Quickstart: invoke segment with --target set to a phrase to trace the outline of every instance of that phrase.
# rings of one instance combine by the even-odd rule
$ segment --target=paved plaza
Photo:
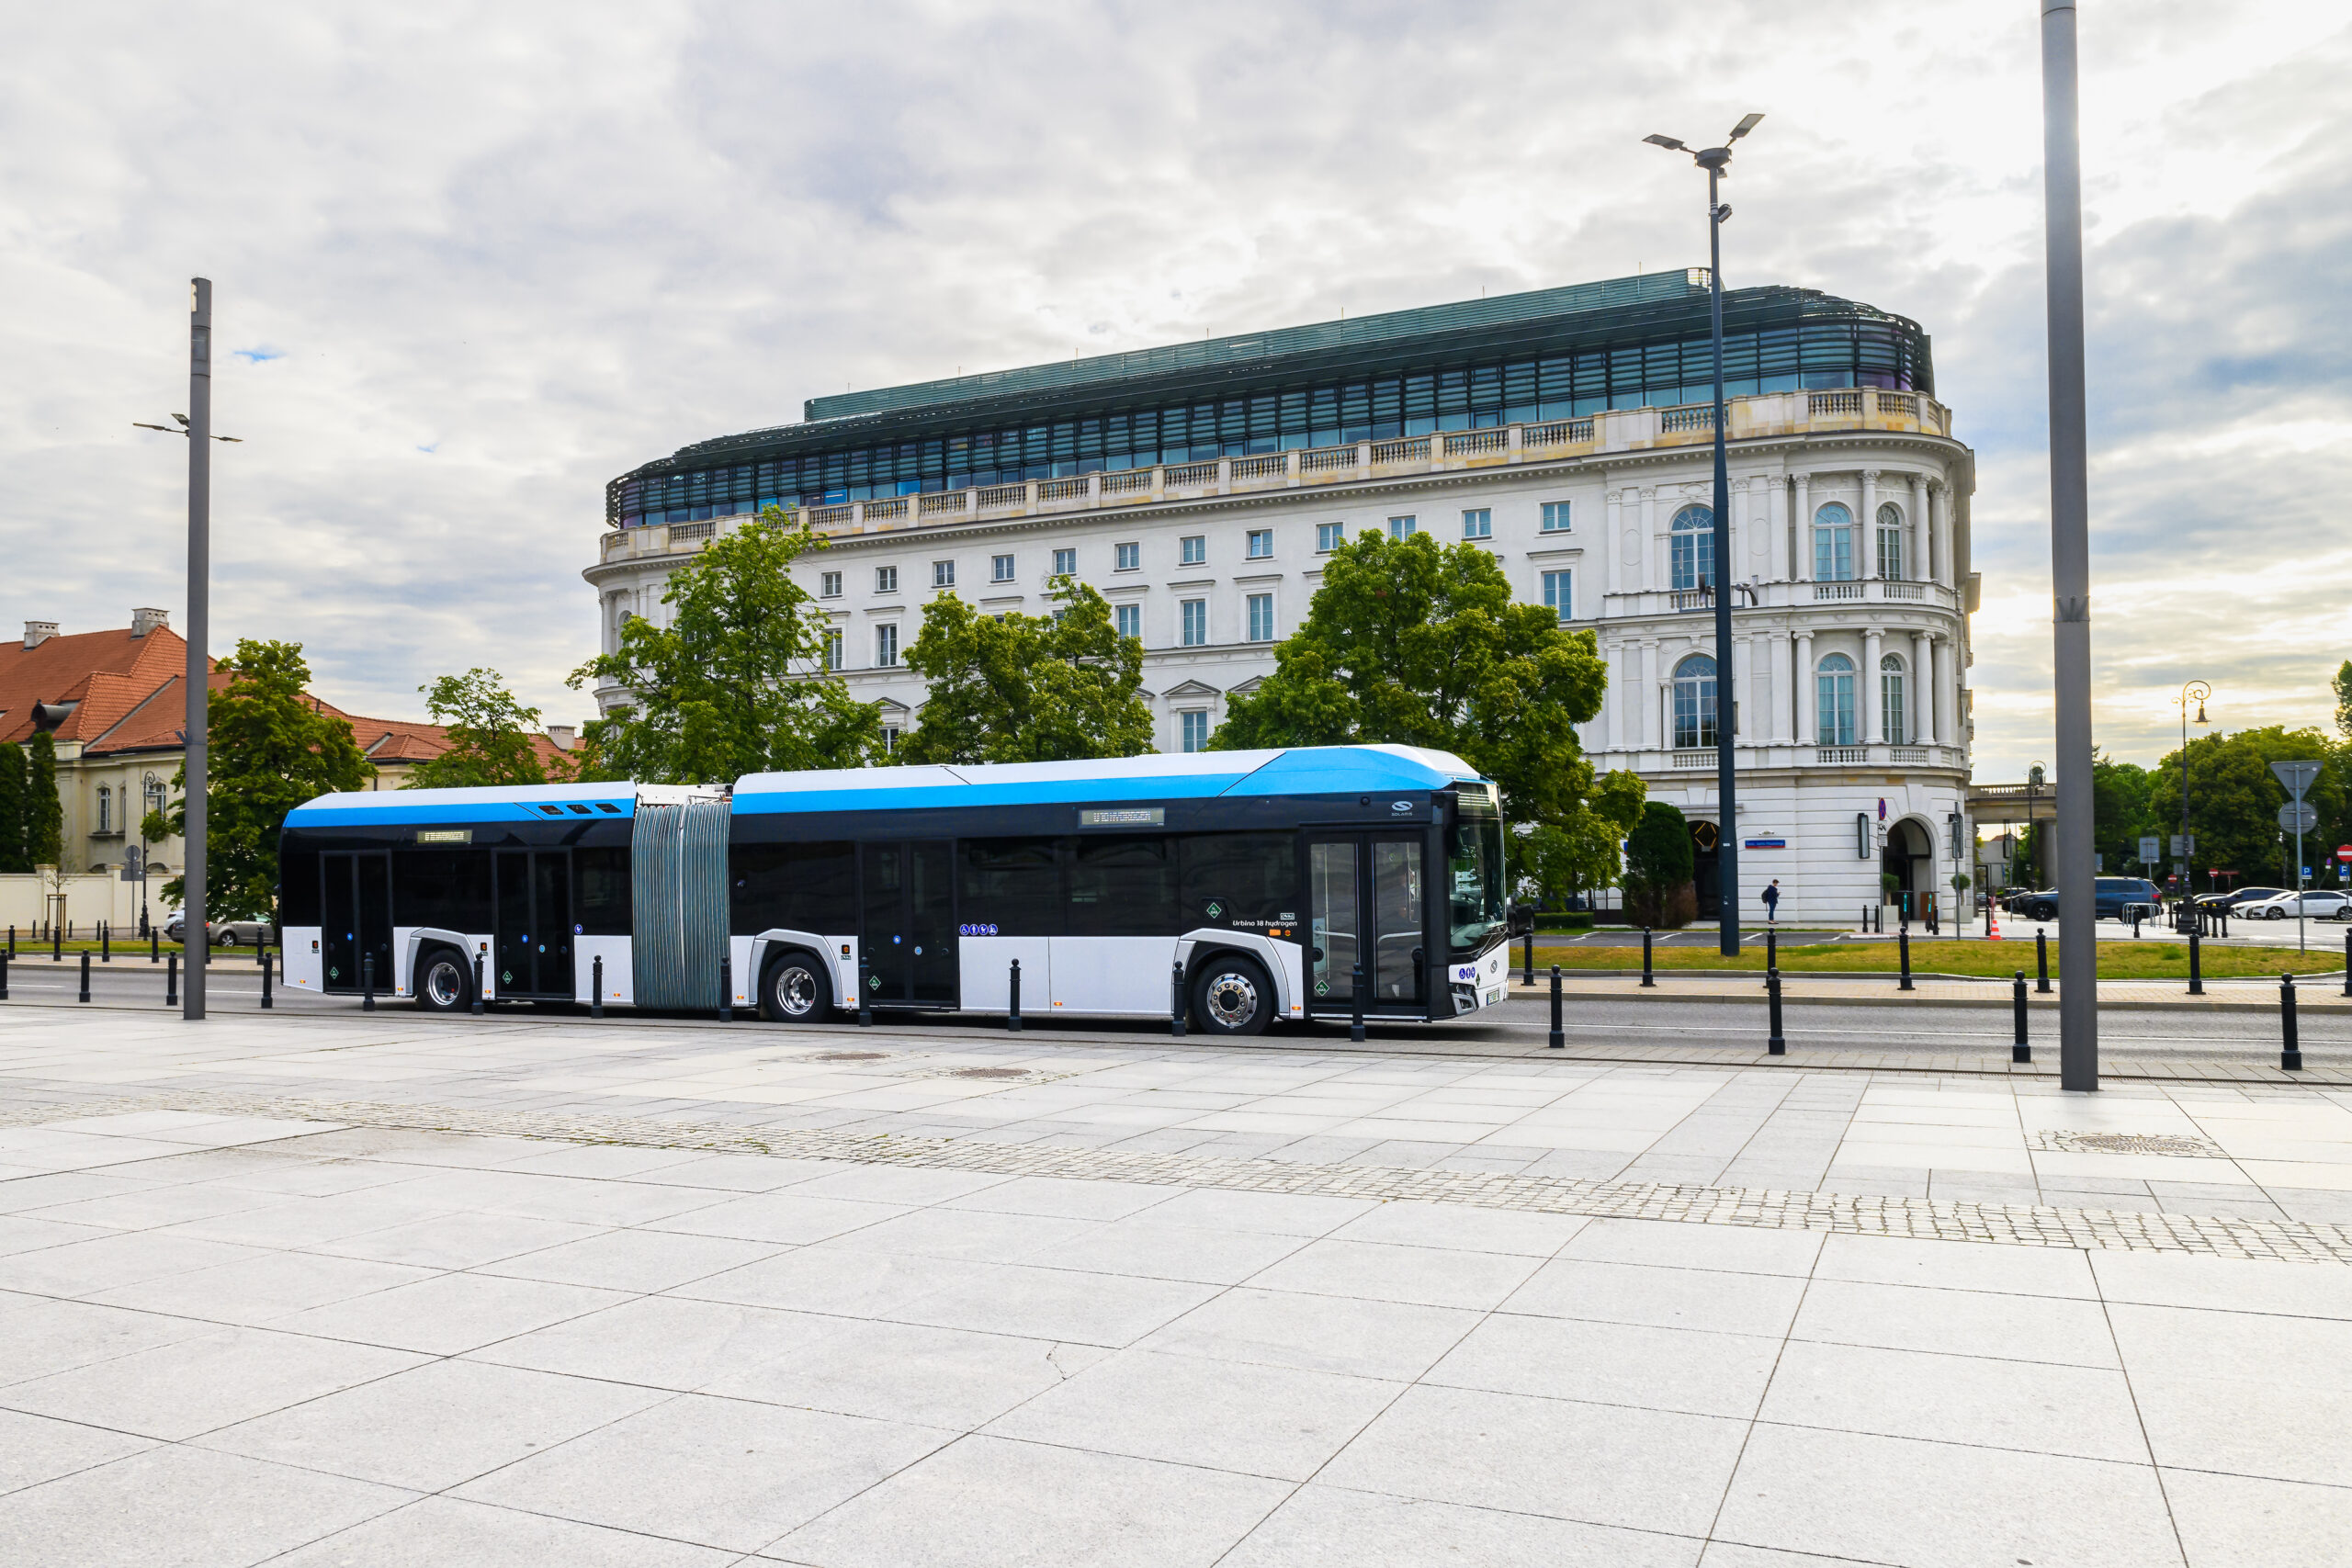
[[[2071,1097],[2044,1076],[1851,1065],[1904,1057],[1870,1008],[1838,1013],[1868,1052],[1788,1065],[1474,1048],[1442,1029],[1352,1049],[1328,1035],[1227,1046],[1121,1030],[1000,1032],[903,1023],[815,1032],[684,1021],[237,1010],[193,1027],[152,1010],[0,1005],[0,1561],[48,1564],[2330,1564],[2352,1538],[2352,1089],[2251,1074],[2143,1073]]]

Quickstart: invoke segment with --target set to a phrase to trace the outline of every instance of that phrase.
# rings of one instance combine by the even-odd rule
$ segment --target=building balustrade
[[[1737,770],[1881,767],[1895,766],[1964,769],[1969,765],[1964,749],[1956,745],[1824,745],[1809,740],[1783,739],[1757,742],[1742,739],[1734,744],[1735,765]],[[1714,746],[1668,748],[1655,742],[1638,746],[1591,745],[1587,751],[1598,770],[1619,768],[1644,773],[1712,773],[1719,763]]]
[[[1954,612],[1962,608],[1961,592],[1940,582],[1873,579],[1838,582],[1812,582],[1800,580],[1736,583],[1735,610],[1805,608],[1826,602],[1860,603],[1906,603]],[[1713,608],[1713,592],[1703,588],[1609,592],[1602,595],[1603,619],[1702,612]]]

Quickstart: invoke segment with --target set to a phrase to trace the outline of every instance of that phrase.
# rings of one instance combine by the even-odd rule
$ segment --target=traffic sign
[[[2300,833],[2314,830],[2318,824],[2318,809],[2307,802],[2299,800],[2278,807],[2277,819],[2282,830]]]
[[[2138,859],[2144,864],[2154,864],[2160,858],[2162,846],[2158,836],[2148,835],[2140,837]]]
[[[2352,862],[2352,845],[2339,846],[2335,856],[2341,862]]]
[[[2319,774],[2324,763],[2315,761],[2290,761],[2271,763],[2270,768],[2294,799],[2300,801]]]

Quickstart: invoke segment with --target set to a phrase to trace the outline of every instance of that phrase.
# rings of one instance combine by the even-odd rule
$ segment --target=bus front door
[[[357,995],[363,988],[363,960],[374,957],[374,986],[380,994],[395,989],[392,957],[389,857],[384,852],[331,852],[322,855],[322,969],[323,991]]]
[[[501,851],[494,856],[495,880],[493,954],[496,962],[492,995],[499,997],[572,998],[575,988],[572,974],[569,860],[568,851]]]
[[[1307,847],[1309,1011],[1329,1016],[1352,1011],[1359,964],[1366,1013],[1423,1015],[1427,1010],[1428,983],[1422,841],[1419,835],[1375,833],[1309,837]]]
[[[953,1007],[956,1003],[958,976],[954,913],[952,843],[943,840],[864,844],[861,855],[861,951],[867,964],[866,996],[870,1002]]]

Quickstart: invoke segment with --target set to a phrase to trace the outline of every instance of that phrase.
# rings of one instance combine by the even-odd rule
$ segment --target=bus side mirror
[[[1533,905],[1526,903],[1516,903],[1510,907],[1508,927],[1509,934],[1514,937],[1524,936],[1534,930],[1536,910]]]

